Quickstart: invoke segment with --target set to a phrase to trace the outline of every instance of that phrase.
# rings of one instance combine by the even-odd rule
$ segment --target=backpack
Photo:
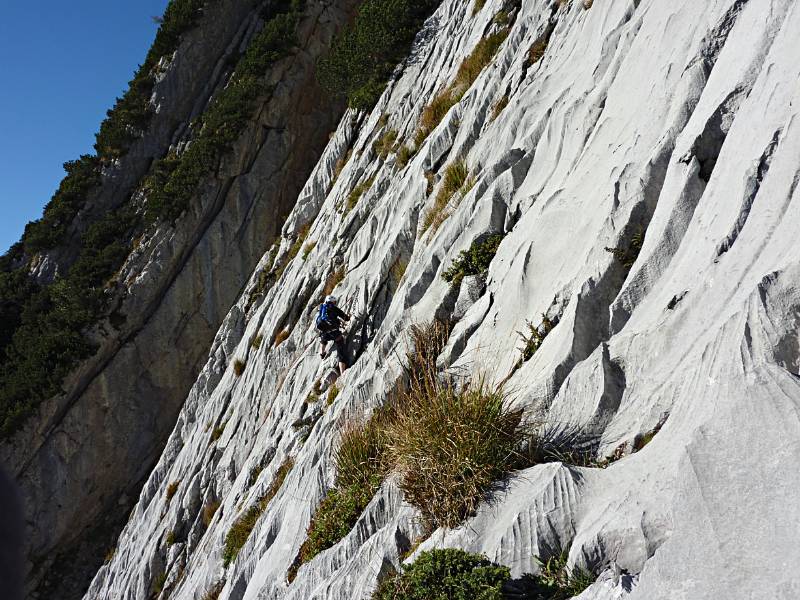
[[[329,313],[329,307],[327,303],[323,303],[320,307],[316,320],[316,328],[323,333],[335,330],[337,327],[334,318]]]

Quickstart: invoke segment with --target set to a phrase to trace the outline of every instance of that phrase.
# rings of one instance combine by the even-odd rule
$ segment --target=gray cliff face
[[[509,566],[515,578],[539,570],[533,557],[555,547],[569,548],[569,565],[600,565],[599,579],[580,595],[581,600],[800,597],[797,464],[800,453],[800,265],[796,254],[800,231],[800,87],[800,5],[790,0],[523,2],[509,36],[495,58],[404,167],[376,156],[372,144],[392,127],[402,142],[413,138],[422,109],[448,84],[505,3],[491,0],[473,17],[471,2],[446,0],[421,32],[410,56],[371,115],[346,113],[299,194],[285,193],[292,211],[283,228],[275,264],[289,264],[267,290],[260,284],[274,257],[264,255],[240,295],[234,278],[253,269],[239,249],[279,224],[254,214],[255,198],[272,187],[268,172],[284,172],[283,161],[268,159],[261,176],[210,186],[187,219],[200,221],[224,192],[236,195],[209,226],[167,293],[158,297],[151,336],[127,343],[81,398],[127,393],[136,403],[75,403],[95,432],[116,421],[105,443],[53,432],[29,468],[39,479],[68,455],[117,456],[146,474],[146,451],[120,442],[130,422],[170,428],[149,399],[165,383],[150,374],[205,359],[188,397],[173,401],[178,420],[128,519],[112,557],[98,570],[85,599],[196,599],[221,584],[220,599],[365,599],[420,534],[418,515],[389,477],[346,537],[301,567],[292,583],[286,577],[319,502],[334,480],[332,453],[345,419],[380,406],[400,372],[409,324],[459,317],[440,360],[442,367],[504,381],[514,403],[544,423],[580,429],[596,439],[597,456],[617,458],[605,469],[548,463],[520,471],[460,528],[434,531],[415,551],[458,546]],[[314,383],[332,369],[314,350],[313,311],[331,272],[343,266],[344,278],[335,289],[356,319],[349,340],[357,360],[340,383],[341,393],[328,408],[304,403]],[[439,275],[475,240],[492,231],[506,233],[484,281],[471,279],[456,293]],[[422,216],[432,205],[445,166],[462,157],[477,180],[436,231],[423,231]],[[238,516],[261,497],[289,456],[295,464],[232,564],[223,566],[224,537]],[[146,286],[183,246],[178,233],[147,239],[132,287]],[[184,329],[214,329],[225,301],[209,302],[212,280],[221,299],[237,297],[206,353],[172,331],[183,330],[176,307],[191,305]],[[545,314],[556,324],[534,356],[517,369],[520,330]],[[353,187],[375,177],[351,211],[342,210]],[[627,268],[607,248],[629,248],[642,241]],[[542,60],[532,62],[528,51],[551,32]],[[288,100],[263,119],[293,113],[296,105]],[[291,248],[307,226],[306,253]],[[271,135],[272,128],[253,128],[250,136]],[[508,105],[495,117],[495,105],[506,95]],[[281,330],[290,334],[281,344],[270,343]],[[339,174],[336,163],[353,150]],[[221,502],[210,518],[203,508]],[[311,427],[291,427],[302,416]],[[158,347],[148,363],[141,353]],[[283,139],[289,154],[297,139]]]
[[[206,358],[210,343],[256,264],[275,239],[298,194],[344,110],[342,102],[331,102],[319,89],[314,78],[314,63],[352,11],[353,1],[309,3],[299,28],[299,48],[275,65],[268,78],[270,92],[233,151],[174,228],[165,225],[143,237],[117,276],[117,303],[112,320],[99,324],[93,333],[101,349],[68,378],[64,395],[45,402],[24,429],[3,445],[1,458],[20,486],[27,513],[29,593],[34,597],[79,598],[122,525],[174,426],[179,411]],[[181,142],[188,122],[203,109],[210,96],[230,74],[228,55],[246,47],[258,24],[258,6],[244,1],[211,3],[198,27],[186,36],[153,94],[157,112],[147,136],[139,142],[104,181],[104,187],[84,215],[112,207],[141,179],[152,157]]]

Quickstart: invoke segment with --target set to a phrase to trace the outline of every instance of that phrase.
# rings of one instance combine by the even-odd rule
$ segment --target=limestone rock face
[[[344,420],[380,405],[397,378],[410,324],[457,316],[441,365],[505,381],[514,403],[545,422],[591,433],[597,456],[613,459],[605,469],[547,463],[519,472],[461,528],[435,531],[418,548],[460,547],[508,565],[515,579],[538,570],[534,557],[556,547],[569,548],[569,565],[598,566],[599,578],[580,599],[800,598],[798,527],[800,435],[800,264],[797,250],[800,237],[800,44],[800,5],[790,0],[521,2],[510,34],[491,63],[404,166],[375,154],[372,144],[392,128],[401,144],[411,143],[423,108],[452,81],[460,64],[509,3],[490,0],[474,16],[472,2],[445,0],[420,33],[412,53],[371,114],[346,114],[293,205],[274,264],[285,265],[270,287],[261,284],[274,259],[265,255],[219,329],[155,468],[150,473],[110,560],[97,572],[85,599],[145,599],[161,587],[160,598],[192,600],[218,590],[220,599],[365,599],[421,533],[416,512],[389,477],[346,537],[286,578],[313,514],[334,478],[332,453]],[[344,274],[335,290],[354,319],[348,338],[355,359],[333,404],[319,411],[305,402],[316,381],[327,377],[332,365],[319,358],[312,315],[333,272]],[[486,233],[506,233],[485,278],[458,291],[439,276],[459,254]],[[288,457],[295,463],[236,557],[226,568],[222,558],[225,536],[238,516],[263,495]],[[432,206],[446,165],[463,158],[476,183],[452,203],[440,228],[424,230],[422,217]],[[221,257],[240,241],[224,226],[209,230],[192,272],[197,280],[227,277]],[[554,325],[534,355],[516,369],[525,323],[542,324],[545,317]],[[120,353],[120,371],[105,386],[149,388],[124,366],[138,353],[135,344]],[[167,335],[146,342],[163,346],[164,369],[178,354],[195,361],[199,356]],[[375,178],[350,211],[346,199],[356,184]],[[198,289],[187,283],[169,307],[189,302]],[[269,183],[258,178],[238,185],[256,195]],[[128,410],[120,419],[159,419]],[[530,50],[548,40],[544,56]],[[302,253],[295,241],[308,228]],[[336,164],[352,150],[340,174]]]

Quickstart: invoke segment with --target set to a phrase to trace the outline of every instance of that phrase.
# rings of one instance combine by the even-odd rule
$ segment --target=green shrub
[[[259,519],[284,482],[286,477],[294,465],[292,457],[287,457],[278,469],[272,483],[265,493],[254,505],[249,508],[235,521],[226,535],[222,556],[224,565],[226,569],[236,558],[252,532]]]
[[[426,212],[423,222],[423,232],[432,227],[434,233],[449,215],[448,206],[455,195],[459,193],[459,199],[466,195],[473,186],[475,181],[470,175],[466,162],[462,159],[457,159],[446,167],[442,184],[431,208]]]
[[[396,574],[383,583],[373,596],[373,600],[503,600],[502,590],[504,583],[510,579],[510,571],[507,567],[495,564],[483,556],[471,554],[458,549],[437,549],[430,551],[422,552],[411,565],[404,566],[401,574]]]
[[[453,262],[449,269],[443,272],[442,278],[457,287],[465,277],[485,273],[488,269],[504,237],[504,234],[493,234],[480,241],[473,242],[468,250],[460,252],[458,257]]]
[[[485,6],[486,0],[474,0],[472,15],[473,16],[477,15],[482,9]]]
[[[414,38],[423,22],[439,4],[440,0],[365,0],[360,6],[353,24],[337,36],[328,55],[318,62],[318,78],[323,87],[332,94],[345,97],[352,108],[370,110],[380,97],[395,66],[407,56]]]
[[[237,377],[242,375],[246,367],[246,363],[238,358],[234,360],[233,367],[234,372]]]
[[[177,540],[177,536],[174,530],[172,530],[167,533],[165,540],[166,545],[169,546],[173,545]]]
[[[415,136],[416,147],[420,147],[425,140],[441,121],[450,109],[461,100],[485,67],[490,63],[509,33],[511,27],[507,27],[489,36],[481,39],[468,57],[466,57],[460,66],[454,81],[443,91],[435,96],[431,103],[424,108]]]

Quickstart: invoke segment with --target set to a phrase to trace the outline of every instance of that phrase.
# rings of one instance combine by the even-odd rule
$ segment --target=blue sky
[[[64,174],[62,163],[93,151],[94,135],[115,98],[123,93],[136,68],[143,60],[158,28],[151,17],[163,14],[168,0],[80,0],[73,2],[58,0],[23,1],[9,0],[0,8],[0,254],[4,253],[21,235],[26,223],[39,217]]]

